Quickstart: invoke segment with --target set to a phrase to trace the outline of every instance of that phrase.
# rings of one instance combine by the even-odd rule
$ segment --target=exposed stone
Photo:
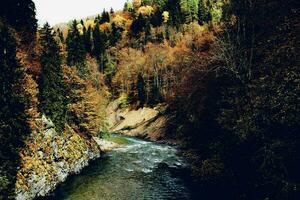
[[[159,105],[154,108],[144,107],[137,110],[122,109],[118,109],[117,102],[115,101],[108,106],[107,111],[107,123],[109,124],[109,128],[110,132],[115,132],[130,136],[141,137],[149,139],[155,141],[164,138],[165,130],[165,125],[167,118],[162,114],[166,109],[166,105]]]
[[[67,131],[63,134],[57,134],[54,128],[53,123],[44,116],[43,115],[42,123],[43,125],[42,132],[38,134],[32,134],[27,141],[27,145],[23,150],[21,154],[21,166],[17,175],[16,190],[16,200],[30,200],[40,196],[44,196],[48,194],[56,188],[57,184],[66,180],[69,175],[75,173],[79,173],[81,169],[88,165],[89,160],[97,158],[100,156],[100,149],[97,143],[92,139],[83,138],[72,130]]]

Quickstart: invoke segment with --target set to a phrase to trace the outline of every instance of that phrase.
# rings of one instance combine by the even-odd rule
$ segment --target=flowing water
[[[78,175],[73,176],[64,183],[63,182],[49,199],[68,200],[140,200],[144,199],[164,200],[177,200],[193,199],[186,183],[181,175],[186,165],[184,159],[179,156],[177,148],[164,144],[160,144],[122,136],[113,136],[120,137],[129,141],[127,144],[104,155],[99,159],[94,161]]]

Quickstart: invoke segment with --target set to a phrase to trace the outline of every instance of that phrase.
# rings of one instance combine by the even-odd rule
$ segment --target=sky
[[[79,19],[98,14],[102,12],[104,8],[109,11],[111,7],[115,10],[121,10],[123,7],[126,0],[32,0],[35,4],[36,8],[37,18],[40,25],[44,24],[47,21],[52,26],[59,23],[63,22],[67,22],[73,19]]]

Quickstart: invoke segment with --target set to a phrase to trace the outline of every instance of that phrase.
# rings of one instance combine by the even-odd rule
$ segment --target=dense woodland
[[[47,23],[41,27],[37,26],[34,3],[30,0],[9,0],[0,2],[0,62],[1,72],[0,105],[0,177],[1,199],[12,198],[21,149],[28,144],[25,139],[34,132],[39,132],[35,121],[44,115],[50,118],[54,123],[58,132],[63,133],[68,126],[87,138],[105,133],[105,106],[109,100],[120,98],[124,106],[135,108],[146,106],[154,106],[160,103],[168,103],[168,137],[182,139],[187,149],[192,149],[186,154],[193,165],[193,174],[200,187],[205,188],[209,197],[228,199],[295,199],[299,196],[300,178],[299,132],[300,120],[299,25],[299,3],[295,0],[271,0],[267,1],[241,0],[136,0],[126,2],[123,11],[105,11],[94,17],[70,22],[52,27]]]

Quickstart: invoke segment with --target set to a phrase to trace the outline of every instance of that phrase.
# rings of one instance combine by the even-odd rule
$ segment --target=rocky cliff
[[[64,133],[59,134],[55,131],[55,127],[51,121],[44,116],[37,124],[38,124],[42,127],[39,129],[43,131],[33,133],[26,142],[26,147],[21,152],[21,165],[17,175],[16,190],[16,200],[29,200],[40,196],[44,196],[56,188],[57,184],[63,182],[71,174],[80,172],[83,167],[87,166],[89,161],[100,156],[100,148],[94,139],[88,139],[76,133],[68,126],[67,129]]]
[[[122,134],[129,136],[139,137],[148,139],[153,141],[162,140],[165,136],[165,124],[167,120],[166,116],[164,115],[165,109],[166,111],[167,106],[163,104],[158,105],[153,108],[148,107],[144,107],[137,109],[121,108],[117,99],[109,104],[107,110],[107,114],[108,118],[107,119],[109,127],[109,131]]]

